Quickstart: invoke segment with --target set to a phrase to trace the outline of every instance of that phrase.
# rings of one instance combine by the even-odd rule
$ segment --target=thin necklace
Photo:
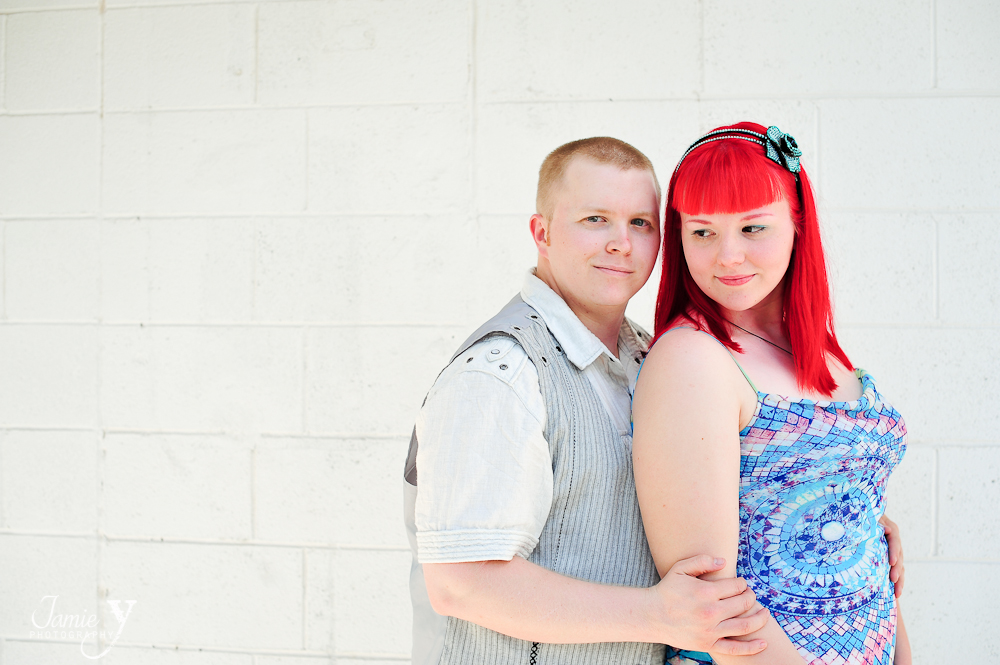
[[[792,355],[791,351],[782,347],[767,339],[742,327],[732,322],[729,322],[730,324],[744,332],[755,337],[784,352]]]

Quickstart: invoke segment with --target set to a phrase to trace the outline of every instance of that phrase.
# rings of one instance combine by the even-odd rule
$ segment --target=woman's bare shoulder
[[[679,389],[690,390],[700,393],[718,391],[733,382],[734,361],[724,346],[710,334],[691,327],[673,328],[658,338],[648,353],[640,373],[636,390],[637,395],[644,390],[656,392],[665,391],[674,392]]]

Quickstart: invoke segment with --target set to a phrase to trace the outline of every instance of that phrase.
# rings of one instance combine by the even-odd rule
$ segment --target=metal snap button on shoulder
[[[498,366],[500,370],[505,370],[509,367],[505,364],[502,364]]]
[[[494,355],[501,353],[500,352],[500,350],[498,349],[492,349],[490,353]]]

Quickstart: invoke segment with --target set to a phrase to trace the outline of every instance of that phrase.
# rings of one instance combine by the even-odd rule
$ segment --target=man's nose
[[[626,255],[630,254],[632,248],[629,225],[617,225],[612,225],[612,236],[606,247],[607,251],[611,253],[620,253]]]

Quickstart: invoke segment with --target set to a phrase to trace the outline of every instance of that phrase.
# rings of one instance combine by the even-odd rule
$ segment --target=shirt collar
[[[536,275],[533,267],[527,274],[521,292],[521,299],[539,313],[549,330],[561,344],[569,360],[580,370],[584,369],[605,353],[613,362],[619,361],[605,346],[580,320],[572,311],[563,299]],[[639,337],[626,317],[619,333],[619,347],[624,343],[629,350],[636,349],[644,355],[648,344]]]

